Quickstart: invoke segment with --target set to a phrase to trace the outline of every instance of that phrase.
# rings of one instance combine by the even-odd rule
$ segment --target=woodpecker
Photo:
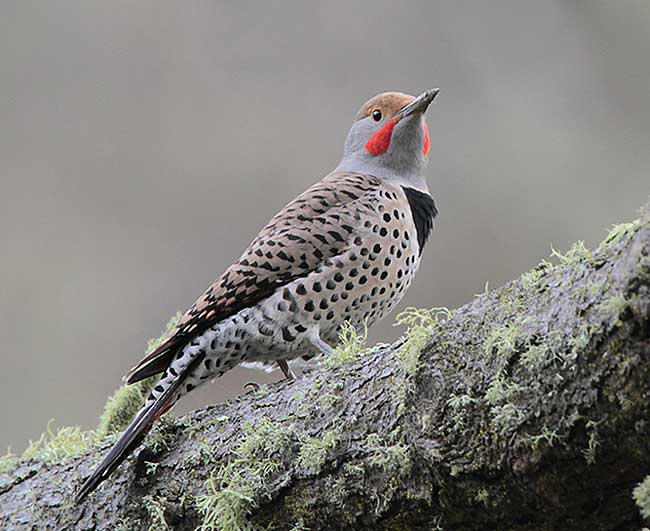
[[[289,379],[292,375],[287,363],[298,358],[330,354],[345,321],[358,328],[369,326],[389,313],[404,295],[418,269],[423,249],[438,213],[423,174],[428,158],[430,141],[425,112],[440,90],[433,88],[416,97],[396,92],[382,93],[370,99],[361,107],[347,136],[341,161],[333,171],[293,200],[269,221],[239,258],[200,297],[183,316],[169,338],[128,372],[125,379],[130,384],[160,373],[161,377],[140,411],[75,496],[79,503],[113,472],[140,443],[152,424],[187,392],[241,364],[278,364]]]

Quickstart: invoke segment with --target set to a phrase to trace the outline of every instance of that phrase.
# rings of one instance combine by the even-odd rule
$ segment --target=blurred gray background
[[[481,1],[253,2],[71,1],[41,2],[11,0],[0,4],[0,449],[10,445],[18,452],[54,418],[56,425],[93,426],[107,396],[119,385],[122,374],[141,357],[146,339],[157,335],[171,315],[187,308],[279,208],[337,164],[345,135],[360,104],[379,91],[398,90],[415,94],[436,85],[443,90],[428,114],[432,141],[428,180],[441,212],[419,275],[401,306],[459,306],[489,286],[498,286],[538,263],[554,246],[561,250],[579,238],[592,245],[600,241],[612,223],[631,220],[650,192],[650,1]],[[269,381],[278,378],[239,370],[183,400],[176,412],[236,395],[245,380]],[[389,318],[373,330],[372,341],[388,340],[400,333]]]

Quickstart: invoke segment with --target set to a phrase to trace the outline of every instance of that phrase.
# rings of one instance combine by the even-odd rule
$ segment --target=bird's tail
[[[155,421],[164,413],[171,408],[181,395],[179,388],[183,382],[204,356],[200,355],[193,359],[166,387],[159,396],[145,405],[139,412],[88,479],[83,484],[75,496],[75,503],[79,503],[113,472],[134,450],[140,443]],[[161,381],[165,379],[163,375]]]

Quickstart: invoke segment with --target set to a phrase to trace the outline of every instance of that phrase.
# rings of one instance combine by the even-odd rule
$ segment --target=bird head
[[[427,162],[430,143],[428,128],[424,115],[428,107],[438,93],[440,89],[431,89],[416,97],[396,92],[389,92],[377,95],[366,102],[359,111],[346,139],[343,160],[339,166],[341,170],[366,172],[381,178],[403,178],[407,180],[414,177],[419,177]]]

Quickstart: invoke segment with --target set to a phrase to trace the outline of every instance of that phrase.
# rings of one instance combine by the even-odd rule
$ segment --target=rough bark
[[[8,530],[39,529],[162,529],[191,530],[215,517],[217,529],[333,530],[338,529],[555,530],[639,530],[645,524],[632,498],[632,490],[650,471],[650,218],[646,212],[637,223],[616,231],[593,253],[577,247],[555,266],[543,265],[499,289],[485,293],[443,319],[434,319],[424,337],[422,328],[414,329],[410,341],[378,349],[353,362],[333,369],[319,369],[291,383],[277,383],[224,404],[204,408],[182,418],[169,420],[150,434],[147,444],[80,506],[72,505],[71,495],[108,446],[108,442],[61,464],[24,460],[12,471],[0,476],[0,528]],[[197,503],[212,504],[206,515],[197,511]]]

